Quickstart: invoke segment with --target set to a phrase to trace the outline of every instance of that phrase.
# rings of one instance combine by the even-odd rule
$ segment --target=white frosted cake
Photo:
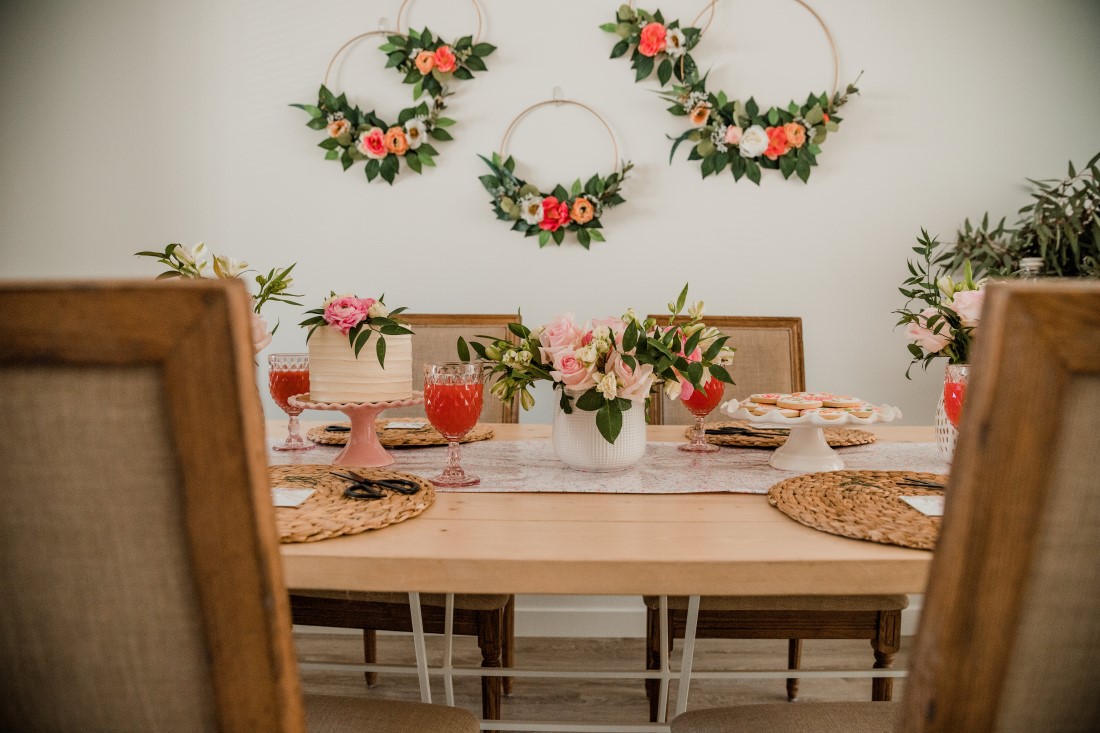
[[[356,359],[348,338],[335,328],[322,326],[313,333],[308,342],[309,362],[310,398],[316,402],[378,402],[408,399],[412,392],[412,368],[411,335],[385,336],[387,349],[384,369],[379,365],[375,351],[378,334],[374,334]]]

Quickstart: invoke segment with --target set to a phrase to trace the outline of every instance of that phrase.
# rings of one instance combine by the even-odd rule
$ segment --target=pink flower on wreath
[[[978,325],[984,298],[984,290],[966,290],[955,293],[950,307],[958,314],[963,325],[972,328]]]
[[[764,153],[764,156],[774,161],[780,156],[788,152],[788,141],[785,129],[780,125],[775,127],[767,127],[766,132],[768,139],[768,146]]]
[[[739,144],[743,133],[743,129],[736,125],[729,125],[726,129],[724,141],[727,145],[735,145]]]
[[[337,119],[339,120],[334,120],[328,124],[326,130],[331,138],[337,138],[350,130],[350,122],[346,119]]]
[[[580,328],[576,325],[573,313],[566,313],[556,317],[545,325],[539,336],[541,357],[544,362],[553,362],[557,355],[565,351],[571,352],[576,347],[581,334]]]
[[[543,199],[542,205],[543,207],[543,219],[538,223],[541,229],[553,232],[570,221],[569,208],[567,202],[560,202],[555,196],[548,196]]]
[[[566,352],[559,355],[554,361],[554,368],[550,373],[553,380],[562,384],[571,391],[585,391],[596,385],[595,364],[585,367],[572,352]]]
[[[436,69],[443,73],[453,72],[456,67],[456,56],[449,46],[444,45],[435,50],[433,57]]]
[[[385,133],[380,127],[373,127],[366,133],[361,136],[357,146],[360,152],[372,159],[381,159],[386,157],[388,153],[385,144]]]
[[[607,371],[614,374],[618,385],[618,396],[636,402],[643,402],[648,395],[654,379],[653,369],[651,365],[639,363],[635,369],[631,369],[622,359],[620,354],[615,353],[608,359]]]
[[[342,334],[347,335],[350,330],[365,320],[368,316],[369,307],[373,304],[373,299],[361,299],[351,295],[333,297],[325,303],[323,317],[326,323],[340,330]]]
[[[940,313],[936,308],[930,307],[921,312],[917,321],[911,322],[907,325],[905,333],[907,338],[915,343],[927,352],[932,353],[937,353],[943,350],[951,341],[951,329],[949,324],[941,318],[936,324],[937,334],[927,327],[928,319]]]
[[[666,29],[661,23],[655,22],[651,22],[642,29],[638,46],[638,50],[643,56],[652,57],[665,50],[667,42],[666,37]]]

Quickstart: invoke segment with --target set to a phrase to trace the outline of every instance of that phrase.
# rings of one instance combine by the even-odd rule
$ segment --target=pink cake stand
[[[315,402],[310,399],[309,393],[292,396],[288,401],[291,405],[305,409],[325,411],[329,410],[342,412],[351,420],[351,430],[348,442],[343,450],[334,460],[334,464],[368,467],[380,467],[390,465],[396,460],[385,450],[378,439],[376,428],[376,421],[378,414],[387,409],[418,405],[423,403],[423,392],[413,391],[412,396],[404,400],[377,402],[351,402],[337,403]]]

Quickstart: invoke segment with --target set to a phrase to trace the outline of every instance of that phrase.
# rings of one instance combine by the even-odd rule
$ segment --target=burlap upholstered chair
[[[788,669],[799,668],[803,639],[869,639],[877,668],[889,667],[900,646],[900,612],[909,604],[906,595],[878,595],[874,596],[791,597],[707,596],[701,599],[697,638],[753,638],[788,639]],[[741,399],[754,393],[805,390],[805,373],[801,318],[779,317],[706,316],[705,322],[731,337],[728,343],[738,349],[730,373],[737,385],[726,385],[725,399]],[[660,665],[659,598],[647,595],[647,668],[658,669]],[[660,392],[651,402],[652,417],[659,424],[691,424],[692,417],[679,401],[670,401]],[[669,642],[683,637],[687,613],[686,597],[669,598],[670,631]],[[891,678],[873,680],[872,700],[890,700],[892,692]],[[651,720],[657,720],[659,688],[657,680],[646,680]],[[794,677],[787,679],[788,699],[796,700],[800,681]],[[710,421],[727,419],[718,412],[712,414]],[[651,316],[663,324],[668,317]]]
[[[800,705],[756,705],[685,713],[672,722],[672,733],[744,733],[843,732],[963,733],[986,731],[1085,733],[1100,730],[1100,698],[1095,685],[1100,665],[1100,462],[1096,436],[1100,431],[1100,283],[1062,282],[995,284],[989,288],[946,498],[947,504],[902,703],[820,703]]]
[[[474,733],[479,724],[467,711],[418,704],[301,696],[264,453],[264,433],[251,350],[247,294],[240,282],[209,281],[176,283],[0,284],[0,391],[0,482],[5,506],[0,514],[0,664],[0,729],[7,731],[142,731],[215,730],[231,733],[329,731]]]
[[[377,662],[376,631],[412,631],[410,611],[406,593],[351,593],[296,589],[292,591],[291,602],[295,622],[303,624],[360,629],[364,632],[364,656],[367,663]],[[457,339],[461,336],[468,341],[481,334],[515,341],[507,326],[508,322],[521,322],[518,314],[409,314],[405,317],[413,329],[413,389],[422,389],[424,363],[458,360]],[[485,595],[455,594],[455,634],[477,636],[484,667],[514,666],[514,597],[509,595]],[[500,719],[500,695],[511,693],[512,677],[483,677],[482,682],[483,718]],[[438,594],[421,594],[421,601],[426,631],[436,633],[443,632],[445,596]],[[481,422],[516,423],[518,416],[518,404],[506,405],[486,391]],[[423,406],[386,411],[386,416],[425,417]],[[377,673],[366,672],[366,681],[371,687],[377,682]]]

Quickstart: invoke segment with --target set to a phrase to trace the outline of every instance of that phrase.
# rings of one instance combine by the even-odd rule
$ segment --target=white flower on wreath
[[[725,140],[727,125],[720,123],[711,134],[711,140],[714,144],[717,151],[725,153],[728,149],[728,146]]]
[[[596,387],[597,392],[603,395],[608,399],[615,399],[618,394],[618,386],[615,374],[610,372],[603,375],[603,377],[597,382]]]
[[[420,147],[427,132],[425,122],[423,116],[418,116],[409,120],[405,125],[406,138],[410,149],[414,150]]]
[[[521,218],[529,225],[537,225],[542,221],[544,214],[543,205],[542,207],[543,199],[541,196],[530,195],[523,198],[520,203]]]
[[[767,150],[769,143],[768,137],[764,128],[759,125],[753,125],[747,129],[743,133],[739,144],[741,156],[747,158],[754,158],[759,156]]]
[[[678,58],[686,52],[686,37],[682,30],[678,28],[669,28],[666,33],[666,44],[665,51],[671,58]]]

